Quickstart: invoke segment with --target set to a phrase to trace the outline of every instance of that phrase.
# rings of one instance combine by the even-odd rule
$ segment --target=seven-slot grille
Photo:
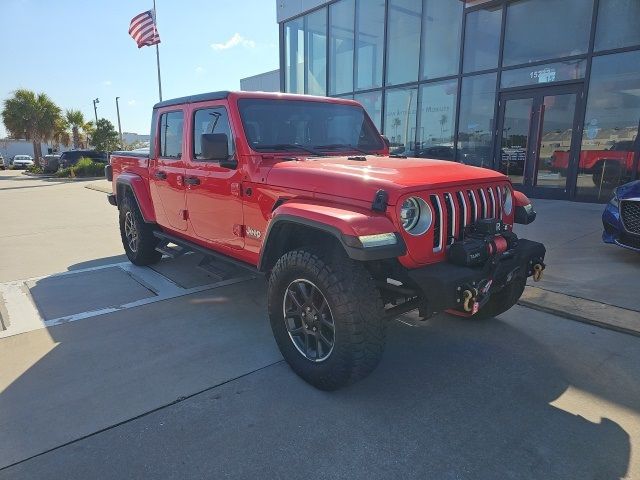
[[[498,219],[502,218],[502,203],[504,187],[496,186],[479,188],[472,188],[430,195],[430,201],[433,213],[433,252],[441,252],[445,246],[451,244],[457,240],[462,240],[465,227],[474,223],[479,219],[494,218]]]
[[[625,228],[628,232],[636,234],[640,234],[640,201],[636,200],[621,200],[621,211],[622,221]]]

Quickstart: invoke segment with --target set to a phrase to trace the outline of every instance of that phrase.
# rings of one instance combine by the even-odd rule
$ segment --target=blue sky
[[[148,133],[151,106],[158,100],[155,47],[139,48],[128,34],[129,21],[137,14],[152,8],[152,0],[0,0],[0,102],[10,96],[13,90],[24,88],[47,93],[63,109],[80,109],[88,120],[94,118],[92,99],[99,98],[98,116],[109,119],[117,127],[115,97],[119,96],[123,132]],[[160,53],[164,99],[203,92],[228,89],[238,90],[241,78],[278,68],[278,29],[276,21],[276,2],[272,0],[156,0],[159,33],[161,38]],[[0,120],[0,138],[7,134]]]

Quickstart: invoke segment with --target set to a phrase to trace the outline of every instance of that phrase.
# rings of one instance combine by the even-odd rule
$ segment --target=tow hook
[[[472,312],[476,303],[476,299],[478,295],[478,290],[474,288],[472,289],[467,289],[463,291],[463,307],[464,311],[468,312]]]
[[[533,272],[532,277],[535,282],[539,282],[542,278],[543,277],[544,265],[540,263],[536,263],[533,267]]]

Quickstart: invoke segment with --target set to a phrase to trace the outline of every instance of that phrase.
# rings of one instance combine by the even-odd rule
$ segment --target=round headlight
[[[420,212],[420,208],[416,199],[411,197],[404,201],[401,207],[400,212],[400,219],[403,227],[407,232],[414,228],[418,221]]]
[[[509,215],[512,213],[513,207],[513,196],[510,188],[508,187],[504,187],[505,191],[504,198],[503,210],[505,214]]]
[[[400,219],[402,226],[407,233],[415,236],[424,234],[430,227],[432,222],[432,214],[431,209],[427,203],[420,197],[410,197],[404,201],[400,209]]]

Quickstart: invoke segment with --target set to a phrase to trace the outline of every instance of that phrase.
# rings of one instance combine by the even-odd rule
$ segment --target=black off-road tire
[[[323,390],[335,390],[353,383],[365,377],[374,370],[382,356],[385,344],[386,324],[381,297],[370,274],[363,265],[350,259],[342,252],[322,253],[318,248],[311,247],[288,252],[280,258],[271,272],[268,288],[268,310],[273,334],[284,359],[299,376],[312,385]],[[334,342],[327,358],[321,361],[311,361],[296,347],[287,327],[284,310],[285,296],[289,287],[300,279],[311,283],[321,292],[329,307],[334,325]]]
[[[492,318],[505,312],[515,305],[520,298],[524,290],[526,283],[526,277],[514,277],[512,282],[496,293],[492,294],[488,302],[474,315],[470,317],[473,320],[484,320]]]
[[[153,234],[155,228],[153,224],[149,224],[145,222],[139,209],[137,203],[131,194],[126,194],[123,199],[119,209],[119,223],[122,242],[127,256],[132,263],[136,265],[143,266],[150,265],[158,262],[163,255],[155,249],[159,241]],[[131,225],[135,228],[137,235],[132,247],[128,233]]]

